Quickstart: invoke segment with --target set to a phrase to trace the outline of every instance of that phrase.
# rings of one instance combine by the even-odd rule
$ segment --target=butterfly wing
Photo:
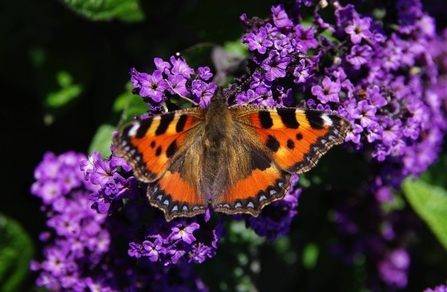
[[[171,112],[142,120],[135,120],[124,126],[114,138],[115,149],[113,154],[125,158],[131,165],[138,180],[149,184],[147,194],[151,204],[161,209],[165,214],[166,219],[170,220],[177,216],[191,216],[205,212],[208,203],[205,198],[198,193],[195,183],[196,179],[194,173],[186,170],[189,161],[185,161],[185,153],[191,152],[191,143],[188,137],[195,134],[203,119],[203,109],[198,108],[189,109]]]
[[[339,115],[321,111],[290,108],[274,108],[266,107],[260,110],[250,113],[246,117],[264,146],[269,149],[275,163],[284,170],[290,173],[301,173],[306,172],[315,166],[320,158],[333,146],[344,142],[347,133],[351,127],[350,123]]]
[[[250,171],[243,175],[243,173],[237,173],[238,179],[219,196],[215,197],[213,201],[213,209],[219,212],[230,214],[247,213],[257,217],[264,206],[272,202],[283,198],[285,192],[288,188],[290,183],[290,174],[280,169],[273,161],[271,155],[260,145],[251,145],[248,142],[249,148],[248,155],[250,158]]]
[[[328,151],[331,147],[344,141],[347,132],[350,128],[350,124],[343,118],[335,114],[318,111],[288,108],[246,106],[231,108],[235,119],[239,125],[238,135],[242,135],[246,138],[242,144],[248,145],[251,164],[251,173],[237,179],[213,204],[215,210],[230,214],[249,213],[256,217],[263,207],[274,201],[282,199],[289,186],[290,174],[306,172],[316,165],[320,157]]]

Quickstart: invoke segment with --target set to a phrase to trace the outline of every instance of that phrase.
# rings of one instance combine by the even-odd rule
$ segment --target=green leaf
[[[227,52],[243,57],[248,57],[249,55],[248,46],[240,41],[240,39],[239,39],[235,41],[229,41],[224,43],[224,48]]]
[[[114,103],[113,108],[114,112],[118,113],[122,112],[120,123],[126,122],[132,120],[134,116],[140,116],[144,113],[148,111],[148,105],[143,101],[141,97],[136,95],[132,93],[132,86],[130,82],[128,82],[125,89],[124,93],[117,97]]]
[[[88,151],[90,154],[96,151],[97,151],[104,157],[108,157],[111,153],[110,148],[112,141],[112,134],[116,129],[116,127],[106,124],[102,124],[97,130],[93,138]]]
[[[447,169],[447,154],[445,153],[441,153],[436,163],[430,166],[430,168],[421,175],[421,179],[426,182],[430,184],[437,185],[442,187],[447,188],[447,181],[445,178],[445,169]]]
[[[28,235],[18,222],[1,214],[0,215],[0,291],[8,292],[9,291],[21,291],[20,286],[23,282],[29,271],[29,264],[34,252],[33,244]]]
[[[64,106],[74,99],[80,96],[82,92],[83,88],[80,84],[73,84],[73,78],[69,72],[63,71],[59,71],[56,76],[57,82],[60,87],[59,91],[49,93],[46,98],[46,105],[52,108],[58,108]]]
[[[127,22],[139,22],[144,20],[145,16],[140,7],[138,0],[68,0],[61,0],[65,5],[77,13],[92,20],[101,21],[106,21],[114,19],[118,19]]]
[[[319,253],[319,249],[317,245],[313,243],[309,243],[304,247],[302,261],[304,267],[308,269],[313,269],[315,266],[317,262]]]
[[[421,180],[414,180],[410,178],[403,182],[403,192],[409,202],[417,214],[424,220],[447,251],[447,191],[443,188],[431,185]]]

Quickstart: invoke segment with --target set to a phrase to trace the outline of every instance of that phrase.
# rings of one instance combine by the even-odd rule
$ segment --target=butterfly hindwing
[[[190,217],[205,212],[208,204],[204,197],[199,195],[195,186],[189,183],[182,178],[182,174],[178,171],[174,171],[168,170],[162,175],[158,181],[148,187],[147,193],[151,204],[161,209],[165,213],[165,218],[169,221],[175,217],[182,216]]]
[[[285,192],[288,188],[290,175],[280,169],[273,162],[270,155],[263,149],[254,147],[250,150],[251,172],[247,175],[240,179],[229,188],[213,202],[213,209],[217,211],[229,214],[248,213],[254,216],[258,216],[262,208],[266,205],[283,197]]]

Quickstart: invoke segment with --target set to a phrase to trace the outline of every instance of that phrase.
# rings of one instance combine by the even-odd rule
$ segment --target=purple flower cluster
[[[97,169],[89,167],[84,155],[70,152],[57,156],[52,153],[46,153],[43,160],[37,167],[34,174],[36,181],[31,188],[31,192],[43,200],[43,209],[47,214],[49,231],[41,234],[40,239],[46,243],[42,261],[32,261],[31,269],[40,273],[35,283],[51,291],[203,291],[207,291],[206,287],[193,271],[192,266],[185,261],[179,262],[175,266],[167,267],[157,262],[153,262],[154,253],[150,251],[150,242],[143,243],[147,251],[148,260],[129,257],[126,248],[121,247],[118,242],[129,238],[134,230],[132,216],[137,209],[134,203],[122,207],[124,215],[120,220],[92,210],[90,197],[92,192],[97,193],[103,188],[110,188],[107,195],[123,193],[123,188],[110,186],[103,178],[108,175],[115,176],[117,164],[124,169],[126,165],[116,161],[112,163],[100,162],[97,154],[92,155],[90,161]],[[177,236],[172,236],[174,240],[192,241],[196,235],[190,227],[183,228],[177,223]],[[210,250],[200,246],[194,254],[196,262],[208,254]],[[84,180],[84,172],[80,170],[80,162],[89,180]]]
[[[161,263],[165,266],[172,264],[177,264],[181,259],[189,262],[203,263],[206,259],[214,256],[217,248],[217,242],[223,234],[222,221],[215,227],[208,226],[205,222],[193,219],[180,219],[167,222],[163,218],[159,218],[157,222],[153,222],[151,226],[145,231],[144,241],[140,242],[130,242],[130,248],[128,252],[130,256],[138,258],[143,257],[148,257],[151,262],[157,262]]]
[[[384,281],[390,285],[400,288],[406,288],[408,280],[407,277],[407,272],[410,264],[410,260],[408,252],[404,249],[399,248],[388,252],[385,258],[378,262],[378,268],[380,276]]]
[[[83,274],[83,264],[96,265],[104,253],[108,251],[110,244],[110,235],[103,227],[107,217],[90,209],[89,193],[97,189],[91,184],[84,181],[82,173],[79,169],[79,162],[86,157],[82,155],[70,152],[57,156],[49,152],[44,155],[44,159],[37,167],[34,174],[36,181],[31,188],[31,192],[43,200],[43,208],[49,216],[47,224],[51,231],[42,233],[40,239],[47,242],[54,237],[54,243],[46,246],[44,253],[45,258],[41,263],[33,262],[32,269],[41,271],[36,283],[53,291],[65,289],[82,290],[89,286],[88,281],[93,285],[95,280]],[[79,282],[79,278],[86,281]]]
[[[97,190],[90,195],[91,200],[95,202],[92,207],[94,209],[103,214],[110,214],[122,203],[122,199],[127,199],[132,198],[138,193],[137,180],[133,177],[125,178],[118,171],[119,168],[123,172],[128,172],[132,169],[123,158],[113,157],[109,160],[103,160],[99,152],[95,152],[85,160],[81,160],[80,165],[81,169],[84,173],[84,179],[97,187]]]
[[[185,61],[182,57],[177,57],[171,56],[170,62],[166,62],[159,58],[154,59],[156,70],[151,74],[138,72],[135,68],[131,69],[131,81],[134,88],[152,110],[153,113],[161,109],[163,103],[168,100],[172,96],[180,96],[197,104],[203,107],[207,107],[217,87],[216,83],[207,82],[213,75],[209,67],[199,67],[196,73]]]
[[[328,3],[334,11],[335,23],[327,23],[319,13],[325,11],[313,6],[311,1],[296,1],[295,7],[286,11],[282,4],[272,8],[272,16],[269,21],[249,20],[245,14],[241,18],[249,30],[241,39],[254,54],[250,88],[240,93],[236,100],[243,101],[259,97],[254,103],[272,105],[286,105],[297,104],[296,96],[304,99],[309,108],[336,111],[350,121],[354,128],[346,137],[358,151],[366,154],[377,163],[382,171],[377,174],[397,188],[405,176],[421,174],[438,156],[446,124],[438,93],[430,89],[435,85],[437,75],[432,56],[426,50],[435,35],[434,20],[424,13],[418,0],[401,0],[396,2],[395,10],[398,18],[386,25],[396,25],[397,29],[392,31],[369,15],[361,15],[351,3],[343,7],[336,1]],[[306,25],[299,21],[309,15],[302,15],[304,6],[311,6],[313,10],[314,25]],[[296,92],[305,92],[301,96],[297,93],[291,98],[291,88]]]

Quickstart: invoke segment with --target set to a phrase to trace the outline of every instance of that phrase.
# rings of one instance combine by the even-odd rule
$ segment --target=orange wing
[[[196,186],[184,179],[183,174],[184,165],[181,157],[188,148],[185,144],[188,136],[193,135],[197,126],[203,121],[203,110],[198,107],[189,109],[171,112],[146,119],[133,121],[123,127],[114,138],[115,150],[115,155],[125,158],[131,165],[138,180],[143,182],[150,183],[147,193],[151,204],[160,208],[165,213],[166,219],[170,220],[177,216],[191,216],[204,212],[208,203],[203,196],[199,196]]]
[[[285,172],[279,168],[263,150],[258,148],[253,148],[251,153],[252,165],[252,170],[250,174],[238,181],[217,198],[213,200],[213,210],[229,214],[248,213],[256,217],[258,216],[264,206],[276,200],[282,199],[289,186],[290,174]]]
[[[347,133],[351,126],[349,122],[343,118],[335,114],[320,111],[291,108],[272,108],[266,107],[258,111],[250,113],[247,117],[249,124],[253,126],[257,135],[264,145],[269,149],[273,159],[282,169],[290,173],[300,173],[307,172],[316,165],[320,157],[326,153],[332,146],[343,143]]]
[[[254,216],[258,216],[262,208],[272,202],[283,198],[290,184],[290,174],[306,172],[316,165],[319,158],[333,146],[342,143],[350,127],[350,123],[338,115],[325,112],[292,108],[282,108],[249,106],[243,107],[236,106],[231,109],[236,120],[244,131],[240,135],[247,136],[247,144],[251,145],[252,172],[247,176],[239,180],[213,202],[213,206],[216,211],[232,214],[243,213],[248,213]]]

